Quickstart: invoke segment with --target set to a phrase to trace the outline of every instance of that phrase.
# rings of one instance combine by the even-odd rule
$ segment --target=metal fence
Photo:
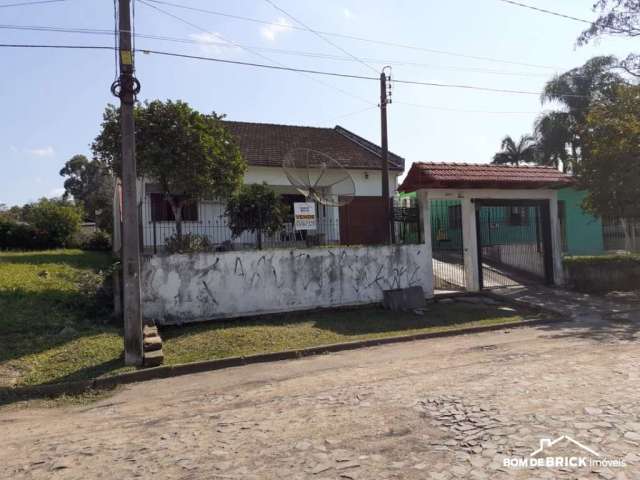
[[[640,252],[640,218],[625,219],[617,218],[606,218],[602,219],[603,233],[604,249],[608,251],[617,251]]]
[[[216,202],[201,202],[196,206],[183,211],[182,232],[183,236],[189,235],[206,244],[205,248],[214,251],[242,250],[276,248],[302,248],[326,245],[350,245],[340,234],[349,229],[348,218],[340,219],[337,207],[320,208],[316,222],[318,227],[314,230],[295,230],[293,216],[289,217],[280,229],[274,232],[261,229],[251,226],[235,237],[224,213],[224,205]],[[167,243],[176,237],[176,224],[172,214],[165,209],[160,209],[148,199],[141,204],[139,213],[141,245],[145,253],[155,253],[164,251]],[[421,240],[418,207],[394,207],[392,211],[394,226],[394,243],[401,244],[419,243]]]

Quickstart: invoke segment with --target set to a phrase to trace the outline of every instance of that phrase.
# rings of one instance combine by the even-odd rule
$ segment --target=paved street
[[[127,386],[115,395],[89,406],[46,409],[6,407],[0,411],[3,445],[0,451],[3,478],[93,478],[328,479],[571,478],[640,479],[640,320],[636,312],[605,321],[593,312],[573,322],[385,346],[278,363],[242,367]],[[516,470],[502,465],[505,458],[529,457],[543,438],[554,439],[566,434],[597,453],[601,459],[623,459],[627,467],[586,467],[555,469]],[[589,455],[572,443],[562,446],[562,455]]]

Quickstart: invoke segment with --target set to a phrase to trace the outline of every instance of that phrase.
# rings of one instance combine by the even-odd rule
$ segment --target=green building
[[[589,214],[582,209],[581,205],[586,193],[572,188],[558,189],[558,212],[560,219],[563,252],[568,255],[592,255],[604,252],[603,233],[602,223],[600,219]],[[483,227],[481,234],[486,243],[494,245],[504,243],[534,243],[539,242],[540,231],[536,222],[531,221],[534,217],[532,210],[526,207],[496,207],[483,210],[483,215],[488,216],[482,223]],[[434,200],[431,204],[432,244],[435,250],[457,250],[462,248],[461,215],[460,202],[456,200]],[[415,205],[416,193],[399,193],[400,203],[405,206]],[[492,230],[492,225],[497,226]]]

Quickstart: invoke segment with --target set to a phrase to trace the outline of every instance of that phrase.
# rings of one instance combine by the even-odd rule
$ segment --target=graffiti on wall
[[[232,252],[154,257],[144,264],[142,281],[144,314],[161,323],[174,323],[308,308],[325,307],[375,302],[381,300],[383,290],[420,285],[430,293],[430,275],[426,268],[427,260],[421,245],[402,245],[404,246],[348,247],[324,249]]]

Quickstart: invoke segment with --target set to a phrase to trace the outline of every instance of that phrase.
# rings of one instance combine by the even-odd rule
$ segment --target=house
[[[508,166],[489,164],[443,163],[414,163],[399,190],[405,194],[414,193],[421,212],[427,242],[432,251],[434,282],[436,289],[462,289],[474,291],[483,288],[503,287],[531,283],[562,284],[563,280],[561,256],[561,232],[558,211],[558,190],[573,185],[572,177],[551,167],[531,166]]]
[[[381,201],[382,179],[380,147],[343,127],[325,128],[231,121],[224,121],[225,126],[233,135],[248,166],[244,179],[245,184],[265,183],[276,192],[287,206],[292,217],[294,202],[302,202],[306,199],[289,181],[283,168],[283,160],[286,154],[294,149],[305,148],[320,152],[338,162],[343,168],[340,175],[350,175],[355,186],[355,196],[348,205],[337,207],[317,204],[318,225],[316,243],[325,244],[377,244],[385,239],[378,223],[372,220],[380,217],[384,207]],[[238,238],[233,238],[227,224],[224,199],[201,199],[196,203],[191,204],[183,209],[183,232],[206,236],[212,244],[218,245],[231,242],[234,248],[253,247],[256,241],[255,234],[245,232]],[[166,239],[175,233],[172,211],[166,199],[152,179],[140,179],[138,189],[142,208],[141,213],[142,235],[145,249],[155,249],[163,245]],[[284,229],[266,240],[269,246],[283,246],[306,242],[308,233],[294,231],[292,222],[287,222]],[[395,196],[399,177],[404,171],[404,158],[389,152],[389,197]],[[340,168],[328,166],[327,177]]]
[[[601,219],[585,211],[582,207],[582,203],[586,195],[585,191],[569,186],[557,190],[558,212],[561,231],[562,247],[564,255],[592,255],[603,254],[605,250],[604,233],[605,225]],[[443,247],[448,244],[451,248],[458,248],[461,241],[460,202],[456,200],[431,201],[432,241],[434,246]],[[510,226],[512,235],[518,235],[518,230],[522,230],[523,223],[529,216],[509,215],[507,221]],[[400,204],[408,206],[416,203],[417,197],[415,192],[407,193],[400,192],[398,196]],[[497,220],[504,219],[507,214],[505,210],[494,209],[492,213],[493,218]],[[617,249],[624,249],[619,245]]]

